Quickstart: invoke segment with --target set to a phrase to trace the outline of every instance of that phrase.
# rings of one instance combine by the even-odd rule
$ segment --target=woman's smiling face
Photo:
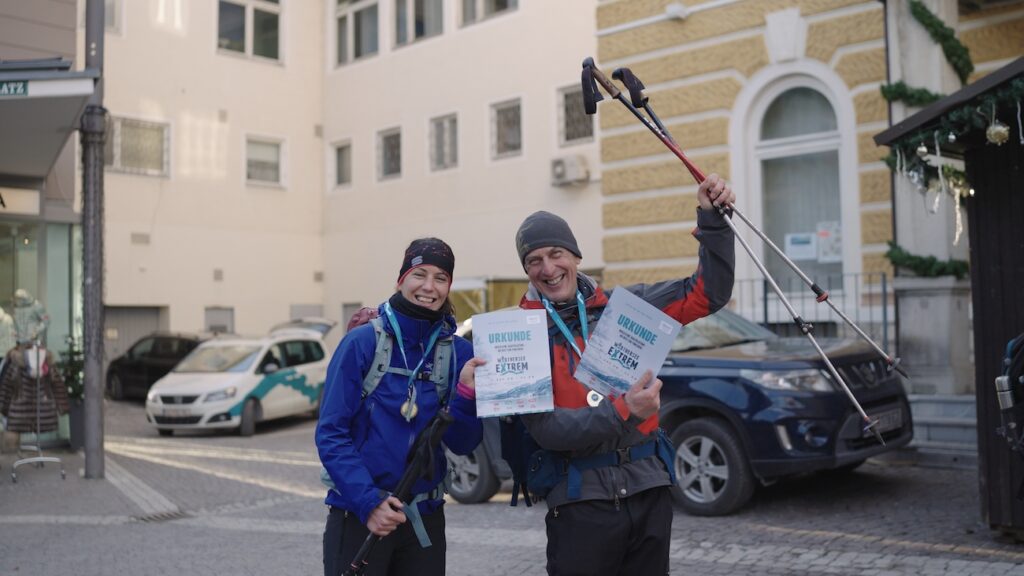
[[[409,302],[434,311],[440,310],[447,298],[451,285],[451,279],[448,273],[433,265],[424,265],[413,269],[407,273],[398,286],[398,290]]]

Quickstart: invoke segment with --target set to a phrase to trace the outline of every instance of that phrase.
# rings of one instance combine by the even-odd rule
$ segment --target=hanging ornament
[[[919,157],[923,159],[928,155],[928,151],[926,146],[923,142],[917,147],[916,152]]]
[[[956,135],[954,132],[950,132],[947,137],[947,141],[951,144],[955,143],[957,139]]]
[[[986,137],[988,142],[1000,146],[1006,142],[1009,138],[1009,127],[1005,124],[995,118],[995,103],[992,106],[992,113],[990,119],[990,124],[986,130]]]
[[[963,230],[963,226],[961,202],[961,196],[958,194],[955,195],[954,209],[955,213],[955,233],[953,242],[953,246],[957,246],[962,235]]]

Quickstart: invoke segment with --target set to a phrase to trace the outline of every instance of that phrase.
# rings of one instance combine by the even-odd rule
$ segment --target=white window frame
[[[426,2],[435,2],[441,7],[441,14],[440,19],[441,27],[439,31],[433,34],[427,34],[420,36],[416,36],[415,31],[415,10],[416,0],[391,0],[393,9],[394,35],[394,45],[398,47],[410,45],[427,39],[443,35],[445,19],[444,0],[423,0]],[[403,2],[405,3],[406,40],[399,41],[398,18],[401,12],[399,4]]]
[[[459,162],[458,154],[459,130],[458,116],[455,112],[430,118],[428,126],[428,153],[431,171],[436,172],[450,170],[456,168]],[[445,138],[444,147],[444,158],[438,160],[435,147],[437,123],[442,123]],[[449,129],[449,121],[454,122],[454,131]]]
[[[333,43],[331,55],[334,69],[380,55],[383,38],[381,23],[385,16],[382,12],[379,0],[361,0],[343,5],[339,4],[339,0],[328,0],[335,3],[333,23]],[[359,56],[355,56],[355,15],[361,11],[375,5],[377,9],[377,46],[374,52]],[[338,61],[338,44],[340,40],[338,32],[338,19],[346,17],[346,59],[343,63]]]
[[[403,169],[402,138],[401,139],[402,131],[400,126],[377,131],[376,140],[377,180],[383,182],[402,178]],[[385,152],[384,139],[389,136],[395,135],[399,135],[399,155],[398,172],[393,174],[384,174],[385,160]]]
[[[495,103],[490,105],[490,138],[491,160],[501,160],[521,156],[524,152],[525,144],[523,104],[523,100],[519,96]],[[499,111],[505,109],[509,108],[517,106],[519,110],[519,149],[514,151],[502,152],[498,151],[498,124],[497,119]]]
[[[243,152],[242,156],[243,164],[243,175],[246,186],[257,187],[283,188],[287,188],[287,172],[286,168],[287,164],[286,141],[284,138],[258,134],[245,134],[243,141]],[[277,182],[249,179],[248,172],[249,153],[248,146],[250,142],[266,144],[274,144],[278,146],[279,178]]]
[[[331,146],[331,161],[333,168],[332,172],[333,178],[331,184],[331,188],[338,189],[344,189],[349,188],[353,185],[354,175],[353,146],[351,139],[344,139],[333,142]],[[349,161],[348,174],[349,178],[347,182],[343,183],[339,183],[339,174],[337,158],[337,151],[343,147],[349,148]]]
[[[589,137],[578,138],[571,140],[567,139],[567,120],[565,112],[565,98],[567,94],[575,92],[582,93],[582,87],[578,84],[564,87],[558,90],[557,95],[558,139],[560,147],[565,147],[594,142],[596,129],[595,130],[594,119],[596,115],[584,115],[590,120],[591,126],[591,133]],[[581,100],[581,111],[582,109],[582,98]]]
[[[484,10],[485,5],[488,0],[456,0],[458,8],[458,13],[460,26],[469,26],[518,11],[520,0],[511,0],[515,5],[500,11],[485,15]],[[473,1],[475,8],[475,17],[471,20],[466,20],[466,13],[464,7],[466,1]]]
[[[111,115],[106,135],[107,139],[111,141],[111,146],[114,152],[111,164],[106,165],[106,157],[104,163],[106,171],[128,174],[161,177],[169,177],[170,173],[171,135],[171,126],[169,122],[153,120],[121,115]],[[126,121],[163,128],[163,167],[161,171],[123,166],[121,160],[122,152],[121,148],[122,144],[121,135],[122,124]]]
[[[214,16],[216,40],[215,49],[218,54],[247,58],[263,62],[283,64],[285,59],[284,12],[282,5],[285,0],[275,3],[264,0],[215,0],[214,5]],[[219,9],[222,2],[244,7],[244,50],[240,52],[232,49],[223,48],[219,45],[220,33],[220,14]],[[278,19],[278,37],[277,58],[254,54],[254,27],[255,13],[257,9],[261,11],[276,14]]]

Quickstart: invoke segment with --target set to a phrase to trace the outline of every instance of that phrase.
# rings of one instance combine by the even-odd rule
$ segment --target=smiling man
[[[624,395],[605,400],[572,378],[589,334],[608,302],[608,295],[593,279],[578,271],[582,255],[569,225],[559,216],[541,210],[525,218],[516,235],[516,248],[531,285],[521,301],[521,308],[545,308],[548,313],[555,411],[521,416],[525,425],[539,445],[567,460],[569,472],[547,495],[547,571],[553,575],[596,575],[667,574],[672,515],[669,467],[673,466],[666,436],[657,434],[661,382],[648,372]],[[724,180],[713,173],[699,186],[696,237],[700,243],[698,269],[691,277],[624,287],[684,324],[719,310],[730,299],[734,277],[734,236],[716,206],[733,203],[736,197]]]

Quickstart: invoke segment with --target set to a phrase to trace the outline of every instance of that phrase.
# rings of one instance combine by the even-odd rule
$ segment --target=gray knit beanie
[[[537,211],[526,218],[518,229],[516,236],[516,246],[521,262],[525,268],[525,259],[528,254],[537,248],[550,247],[558,247],[565,248],[578,257],[582,258],[577,242],[567,222],[557,215],[544,211]]]

